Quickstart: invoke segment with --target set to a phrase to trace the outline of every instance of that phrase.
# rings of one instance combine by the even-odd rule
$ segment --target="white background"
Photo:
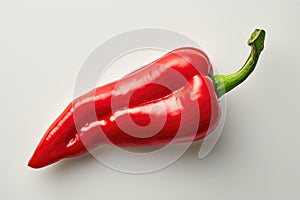
[[[300,110],[299,103],[300,84],[299,35],[300,3],[296,1],[269,1],[261,2],[257,0],[243,2],[239,1],[211,1],[187,0],[179,2],[174,0],[160,1],[147,0],[133,1],[53,1],[44,2],[36,0],[26,1],[0,0],[0,41],[1,137],[0,141],[1,161],[0,198],[8,200],[15,199],[70,199],[74,200],[91,199],[226,199],[299,199],[300,162],[299,149],[300,142],[299,129]],[[224,129],[219,141],[213,151],[203,160],[197,159],[198,147],[194,145],[176,162],[169,167],[154,173],[135,175],[118,172],[104,166],[89,155],[63,161],[41,170],[34,170],[26,166],[27,162],[47,127],[72,99],[76,78],[81,66],[91,51],[106,40],[119,33],[142,27],[153,27],[174,30],[191,38],[200,44],[209,55],[221,73],[230,73],[240,68],[250,51],[246,42],[253,29],[259,27],[264,28],[267,32],[265,49],[255,71],[246,82],[227,95],[227,116]]]

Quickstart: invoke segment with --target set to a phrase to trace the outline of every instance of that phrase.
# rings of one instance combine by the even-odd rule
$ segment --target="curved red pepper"
[[[157,60],[117,81],[98,88],[74,100],[56,120],[45,133],[28,164],[32,168],[38,168],[46,166],[64,158],[80,155],[97,146],[107,142],[105,136],[114,144],[120,146],[137,146],[166,144],[174,138],[178,130],[179,124],[183,124],[184,133],[175,138],[174,142],[192,141],[201,139],[214,129],[219,119],[220,110],[217,99],[243,81],[253,70],[257,62],[259,54],[262,50],[265,33],[263,30],[255,30],[248,42],[252,47],[252,52],[242,70],[232,75],[213,75],[212,68],[207,56],[200,50],[193,48],[180,48],[169,53]],[[161,130],[155,135],[150,137],[143,137],[142,133],[137,137],[130,136],[118,127],[116,120],[126,126],[126,122],[128,115],[139,125],[147,125],[150,121],[149,115],[153,116],[152,120],[160,120],[165,118],[165,123]],[[195,113],[191,106],[194,101],[199,106],[200,118],[196,121]],[[189,127],[196,124],[198,128],[196,135],[192,134]],[[166,115],[159,111],[151,108],[162,107],[166,109]],[[180,73],[186,81],[178,81],[176,72]],[[190,118],[180,118],[184,109]],[[96,120],[92,115],[94,107],[96,112]],[[112,97],[114,101],[114,111],[111,107]],[[74,112],[76,112],[76,126],[74,122]],[[103,135],[99,134],[99,126],[103,132]],[[125,105],[130,97],[129,106]],[[77,132],[76,127],[81,127]],[[172,88],[165,87],[170,85]]]

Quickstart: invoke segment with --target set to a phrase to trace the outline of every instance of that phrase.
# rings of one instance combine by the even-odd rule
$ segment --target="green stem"
[[[246,62],[242,68],[238,71],[235,73],[227,75],[212,75],[210,76],[214,84],[215,90],[218,97],[220,97],[234,88],[241,83],[251,74],[255,67],[258,61],[259,56],[262,51],[264,47],[265,31],[261,29],[256,29],[252,34],[249,40],[248,41],[248,45],[252,47],[251,53],[250,54]]]

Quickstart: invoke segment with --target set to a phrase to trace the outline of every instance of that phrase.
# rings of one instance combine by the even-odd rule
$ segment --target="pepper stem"
[[[234,88],[241,83],[251,74],[255,67],[258,61],[259,56],[262,51],[264,47],[265,33],[265,31],[261,29],[256,29],[252,34],[249,40],[248,41],[248,45],[252,47],[251,53],[250,54],[247,60],[244,65],[240,70],[235,73],[226,75],[211,75],[210,77],[212,80],[214,84],[216,94],[217,94],[218,98],[220,97]]]

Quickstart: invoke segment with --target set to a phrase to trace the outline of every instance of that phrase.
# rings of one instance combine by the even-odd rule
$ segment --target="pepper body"
[[[158,101],[181,88],[195,75],[206,76],[214,72],[206,54],[200,50],[195,48],[188,47],[177,49],[167,54],[153,62],[131,73],[119,80],[97,88],[79,97],[69,104],[63,112],[53,123],[45,133],[29,162],[29,166],[39,168],[50,164],[63,158],[76,156],[85,153],[87,144],[83,144],[81,140],[87,139],[94,142],[88,142],[88,149],[95,147],[100,143],[96,138],[100,136],[94,133],[96,128],[79,133],[78,127],[85,127],[90,124],[95,124],[94,120],[94,111],[98,120],[106,118],[112,114],[112,99],[114,103],[113,105],[114,111],[126,108],[133,108],[138,105],[156,100]],[[102,127],[103,130],[113,129],[113,131],[104,131],[104,134],[108,136],[115,144],[122,145],[121,139],[118,143],[116,138],[126,138],[127,134],[119,131],[111,122],[106,126]],[[142,115],[138,114],[141,108],[137,107],[135,120],[139,118],[138,123],[142,124],[149,120],[149,116],[146,112]],[[147,143],[153,145],[158,145],[162,143],[158,138],[154,137]],[[173,129],[169,129],[163,133],[171,135]],[[138,146],[140,140],[136,141],[131,143]],[[130,137],[125,140],[134,140],[134,137]],[[76,113],[76,119],[74,119],[74,113]],[[177,123],[172,122],[173,126]]]
[[[209,59],[201,50],[187,47],[174,50],[155,61],[131,73],[119,80],[97,88],[75,99],[52,124],[45,133],[28,164],[31,168],[39,168],[49,165],[62,159],[83,154],[95,148],[99,145],[112,143],[118,146],[130,147],[156,145],[162,145],[171,142],[184,142],[202,139],[216,127],[220,114],[220,109],[218,103],[219,98],[245,80],[255,68],[259,56],[264,47],[265,31],[256,28],[248,41],[248,45],[252,47],[251,53],[243,67],[237,73],[226,75],[214,75]],[[147,135],[151,130],[143,131],[132,126],[131,120],[140,127],[146,127],[150,123],[158,126],[162,125],[154,135]],[[195,131],[192,127],[196,127]]]

